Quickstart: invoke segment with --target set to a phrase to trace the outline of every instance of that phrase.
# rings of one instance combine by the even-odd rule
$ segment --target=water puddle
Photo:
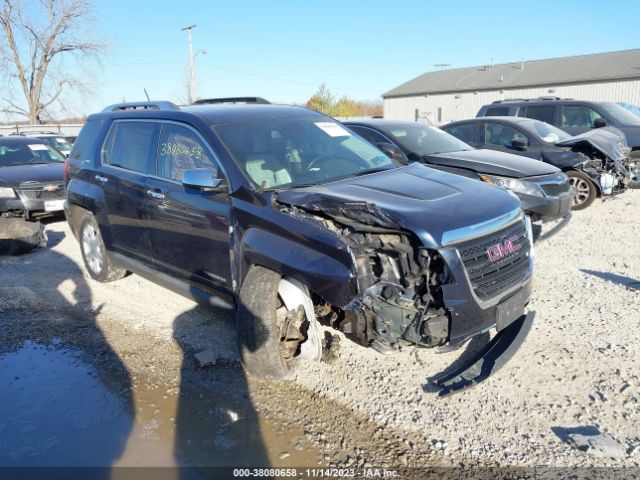
[[[59,343],[43,345],[27,341],[18,350],[0,356],[0,466],[263,466],[317,466],[318,453],[304,443],[303,432],[284,428],[280,425],[264,421],[254,411],[245,392],[220,394],[183,382],[180,389],[167,389],[138,376],[133,381],[126,375],[109,374],[99,371],[85,361],[82,352],[66,348]]]

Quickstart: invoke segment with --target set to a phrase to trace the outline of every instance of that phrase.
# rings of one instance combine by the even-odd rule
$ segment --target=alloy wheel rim
[[[590,189],[589,185],[585,180],[581,178],[574,177],[570,179],[570,184],[573,192],[572,201],[573,206],[578,206],[586,202],[589,197]]]
[[[88,224],[83,231],[82,240],[83,250],[89,267],[93,273],[98,274],[102,270],[103,258],[98,239],[98,235],[94,227]]]

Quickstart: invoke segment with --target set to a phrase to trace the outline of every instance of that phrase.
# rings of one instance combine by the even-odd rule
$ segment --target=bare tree
[[[98,60],[105,48],[100,42],[86,39],[89,34],[87,26],[91,24],[92,6],[91,0],[1,0],[4,4],[0,16],[0,26],[4,35],[0,48],[0,66],[8,77],[9,87],[8,94],[3,94],[1,110],[9,114],[25,116],[32,123],[39,123],[49,107],[60,101],[62,93],[71,88],[80,88],[82,84],[78,77],[68,73],[69,69],[65,68],[64,59],[72,56],[76,63],[81,64],[87,59]]]

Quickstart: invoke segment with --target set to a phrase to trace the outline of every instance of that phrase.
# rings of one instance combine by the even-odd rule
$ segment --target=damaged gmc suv
[[[515,196],[492,186],[416,164],[398,166],[383,153],[326,116],[301,107],[262,104],[178,106],[165,102],[114,105],[88,118],[66,163],[67,199],[65,211],[74,235],[78,238],[86,268],[95,281],[116,281],[131,271],[189,297],[223,308],[236,309],[243,364],[251,374],[265,378],[283,378],[303,359],[319,360],[325,345],[319,324],[337,328],[354,340],[388,354],[405,346],[459,346],[472,337],[496,327],[497,333],[472,364],[439,380],[443,393],[458,390],[485,378],[515,352],[530,328],[534,312],[525,313],[531,292],[532,258],[531,226]]]

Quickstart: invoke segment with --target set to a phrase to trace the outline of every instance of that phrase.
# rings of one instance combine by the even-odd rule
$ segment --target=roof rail
[[[38,134],[57,135],[62,135],[60,134],[62,133],[58,132],[43,130],[19,130],[21,131],[12,132],[11,135],[19,135],[28,136],[31,134]]]
[[[261,97],[228,97],[226,98],[214,98],[200,99],[193,102],[194,105],[217,104],[272,104],[269,101]]]
[[[523,102],[544,101],[568,100],[573,100],[573,98],[566,98],[562,99],[561,97],[553,96],[541,96],[536,98],[509,98],[501,100],[497,100],[492,102],[493,104],[497,104],[511,102]]]
[[[109,112],[131,110],[179,110],[180,108],[172,102],[166,101],[155,101],[151,102],[136,102],[122,103],[111,105],[102,110],[102,112]]]

